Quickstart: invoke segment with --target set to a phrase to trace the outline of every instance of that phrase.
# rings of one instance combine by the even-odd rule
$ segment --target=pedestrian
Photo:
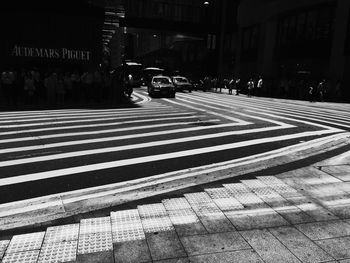
[[[232,95],[232,91],[234,87],[235,81],[233,77],[229,82],[228,85],[229,94]]]
[[[24,88],[26,95],[26,101],[27,105],[33,106],[33,105],[35,101],[35,89],[34,80],[33,76],[31,72],[27,72],[25,77],[24,80]]]
[[[81,95],[82,91],[81,86],[81,81],[80,76],[78,71],[74,71],[71,75],[72,91],[72,99],[73,103],[81,102],[82,100]]]
[[[247,85],[248,97],[251,97],[251,95],[254,89],[254,82],[252,78],[248,81]]]
[[[64,78],[62,73],[59,73],[57,77],[56,95],[55,96],[56,100],[55,104],[59,106],[61,106],[65,104],[65,93]]]
[[[325,97],[326,91],[326,87],[325,89],[326,83],[325,85],[325,80],[322,80],[318,85],[317,89],[319,94],[320,101],[323,102]]]
[[[12,106],[13,104],[13,93],[15,77],[13,72],[10,70],[5,70],[1,75],[1,84],[3,92],[7,106]]]
[[[217,92],[218,86],[218,79],[216,78],[215,77],[212,81],[212,85],[215,90],[215,92]]]
[[[240,92],[240,79],[238,78],[235,82],[236,91],[236,95],[238,96]]]
[[[257,96],[261,96],[262,93],[263,81],[262,77],[260,76],[258,81],[257,84]]]
[[[204,93],[206,91],[210,91],[211,89],[211,81],[209,76],[206,76],[204,79],[204,84],[203,89]]]
[[[312,85],[310,85],[309,88],[308,92],[309,100],[310,102],[314,102],[314,93],[315,93],[314,89]]]

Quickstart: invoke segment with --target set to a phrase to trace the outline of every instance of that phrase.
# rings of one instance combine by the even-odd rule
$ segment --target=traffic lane
[[[154,138],[154,141],[150,140],[138,140],[139,144],[132,140],[127,141],[131,144],[124,142],[106,142],[95,144],[64,147],[35,151],[23,151],[16,153],[6,155],[9,160],[2,160],[0,163],[0,178],[3,178],[20,175],[26,173],[32,173],[50,170],[60,169],[91,164],[142,157],[196,149],[219,146],[236,143],[238,148],[240,143],[252,140],[262,139],[257,142],[251,142],[255,144],[263,143],[265,139],[278,136],[287,136],[296,133],[319,131],[311,127],[296,127],[281,130],[281,129],[270,131],[252,133],[252,130],[247,130],[245,134],[225,136],[218,136],[219,133],[215,134],[207,134],[212,138],[208,139],[200,139],[200,137],[193,141],[189,138],[184,136],[176,138],[166,137],[164,141],[159,141],[159,138]],[[172,140],[178,140],[178,143],[172,143]],[[304,140],[308,138],[300,138],[300,140]]]
[[[221,162],[234,160],[236,159],[270,151],[299,143],[301,139],[293,139],[291,140],[286,140],[273,143],[267,143],[252,146],[214,152],[162,160],[160,161],[151,161],[143,163],[92,171],[73,174],[42,180],[33,181],[5,186],[0,186],[0,202],[3,203],[53,194],[109,184],[114,183],[127,181],[175,171]],[[319,138],[319,136],[313,136],[307,139],[314,139]]]
[[[167,126],[162,126],[158,128],[156,124],[152,125],[145,129],[139,129],[128,131],[118,131],[107,133],[102,132],[91,135],[80,135],[67,137],[62,134],[62,136],[45,139],[45,137],[34,137],[26,141],[10,142],[1,143],[0,139],[0,161],[5,157],[1,155],[3,153],[12,153],[16,151],[22,151],[32,150],[34,155],[40,155],[41,148],[46,150],[60,147],[59,151],[66,152],[64,146],[72,146],[69,150],[86,149],[91,148],[92,144],[98,144],[98,147],[108,147],[108,145],[118,146],[122,144],[126,145],[148,141],[163,140],[181,138],[185,136],[196,136],[223,132],[238,131],[242,129],[249,129],[266,127],[266,125],[254,125],[236,126],[234,123],[230,124],[229,123],[225,124],[213,121],[209,122],[200,122],[197,121]],[[11,159],[6,154],[5,159]]]

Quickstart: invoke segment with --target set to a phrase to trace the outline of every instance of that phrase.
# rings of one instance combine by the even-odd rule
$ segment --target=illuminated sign
[[[11,55],[15,57],[41,58],[50,59],[76,60],[79,61],[89,61],[91,58],[91,53],[90,51],[82,50],[76,50],[65,48],[45,48],[27,47],[15,45],[13,49],[12,50]]]

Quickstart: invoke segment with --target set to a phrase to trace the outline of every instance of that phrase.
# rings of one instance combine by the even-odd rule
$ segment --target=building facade
[[[219,74],[219,65],[225,65],[220,71],[233,73],[233,61],[236,39],[234,38],[236,30],[236,11],[237,1],[217,0],[206,1],[198,0],[151,0],[147,1],[131,0],[118,1],[124,7],[124,16],[119,18],[116,32],[108,43],[111,52],[111,56],[117,58],[113,60],[112,67],[120,64],[123,58],[138,60],[146,66],[153,66],[164,67],[170,71],[181,70],[196,76],[213,75]],[[221,28],[224,22],[224,30]],[[225,15],[221,16],[224,10]],[[113,6],[113,1],[109,4]]]
[[[61,1],[51,1],[43,2],[29,1],[25,2],[15,1],[6,1],[1,4],[0,13],[0,25],[2,37],[0,43],[0,69],[28,69],[37,68],[50,69],[59,68],[63,70],[87,70],[93,68],[97,68],[101,62],[102,44],[102,28],[104,16],[104,11],[103,7],[93,5],[84,0],[70,1],[63,0]]]
[[[281,0],[242,0],[238,10],[238,17],[239,35],[235,73],[243,79],[256,78],[260,75],[266,80],[265,91],[267,95],[300,99],[306,98],[309,85],[317,86],[317,83],[324,79],[327,81],[328,99],[349,99],[349,90],[347,86],[350,81],[349,22],[350,1],[344,0],[311,0],[305,1],[299,0],[295,1]]]

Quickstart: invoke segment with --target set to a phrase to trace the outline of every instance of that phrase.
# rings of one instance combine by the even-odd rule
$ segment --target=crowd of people
[[[225,78],[220,81],[218,78],[212,78],[207,76],[200,81],[203,91],[207,91],[211,90],[216,92],[220,92],[224,89],[228,89],[228,94],[232,95],[234,90],[236,95],[245,94],[249,97],[256,96],[262,96],[308,100],[313,102],[316,101],[327,101],[325,100],[341,101],[340,81],[337,82],[332,93],[329,84],[324,78],[319,81],[311,80],[300,80],[299,82],[283,79],[279,81],[265,81],[260,75],[256,78],[249,78],[243,81],[239,78],[233,78],[229,79]]]
[[[111,72],[103,72],[98,70],[81,72],[77,71],[67,71],[57,70],[41,71],[36,68],[28,70],[5,70],[1,72],[0,87],[0,106],[18,108],[22,106],[38,106],[42,105],[47,107],[64,106],[89,105],[99,103],[112,102],[113,98],[123,96],[123,92],[118,93],[118,86],[122,87],[123,79],[117,74],[111,74]],[[302,99],[312,101],[323,101],[331,99],[328,82],[324,79],[318,82],[301,80],[299,83],[283,79],[277,82],[266,81],[260,76],[243,80],[239,78],[225,78],[221,80],[215,77],[213,78],[207,76],[200,80],[198,84],[203,91],[209,91],[222,92],[223,89],[227,89],[230,96],[234,90],[236,95],[245,94],[249,97],[254,96],[263,96]],[[334,96],[340,97],[340,82],[338,82],[333,92]]]
[[[111,91],[110,75],[99,71],[88,71],[81,73],[77,71],[64,71],[60,70],[42,71],[36,68],[28,70],[5,70],[1,72],[0,91],[0,100],[2,106],[10,107],[38,105],[53,106],[64,106],[80,104],[98,103],[108,99]]]

